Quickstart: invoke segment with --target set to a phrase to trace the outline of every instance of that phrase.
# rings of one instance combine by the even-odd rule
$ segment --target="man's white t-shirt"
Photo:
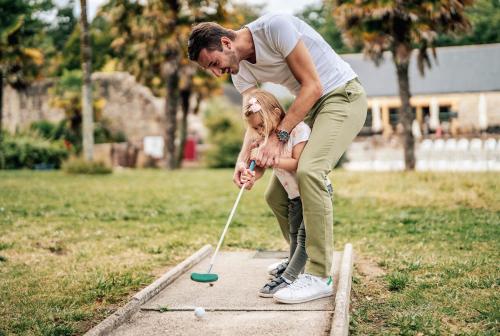
[[[291,157],[294,146],[302,142],[308,141],[310,136],[311,130],[308,125],[303,122],[301,122],[291,131],[289,139],[284,149],[283,157]],[[274,168],[274,173],[286,191],[289,199],[293,199],[299,196],[298,180],[295,172],[291,172],[284,169],[278,168]]]
[[[292,15],[272,13],[263,16],[247,25],[252,35],[256,54],[256,64],[244,60],[239,63],[239,71],[236,75],[232,75],[232,82],[240,93],[250,88],[266,82],[281,84],[290,90],[294,95],[298,95],[300,88],[300,84],[293,75],[286,62],[286,58],[301,39],[309,51],[323,87],[323,95],[346,83],[357,76],[348,63],[341,59],[322,37],[316,31],[303,21]]]

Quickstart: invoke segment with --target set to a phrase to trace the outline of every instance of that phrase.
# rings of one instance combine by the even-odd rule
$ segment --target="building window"
[[[367,109],[367,114],[366,119],[364,125],[364,127],[370,127],[371,129],[372,123],[372,109],[370,108]]]
[[[399,107],[395,108],[389,108],[389,121],[390,125],[394,128],[398,124],[399,120],[399,116],[398,115],[399,111]]]
[[[372,127],[372,109],[370,108],[367,109],[367,114],[365,122],[360,132],[359,131],[359,135],[368,136],[373,134]]]

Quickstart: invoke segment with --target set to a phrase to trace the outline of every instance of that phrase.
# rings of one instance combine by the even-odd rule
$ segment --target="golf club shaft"
[[[226,224],[223,232],[221,236],[216,249],[211,259],[210,265],[209,269],[207,273],[210,273],[216,257],[224,238],[235,212],[238,204],[245,189],[247,183],[244,183],[239,192],[238,196],[234,204]],[[250,170],[253,171],[255,166],[255,162],[253,160],[250,166]]]

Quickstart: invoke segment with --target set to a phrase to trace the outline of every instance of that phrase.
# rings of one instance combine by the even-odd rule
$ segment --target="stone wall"
[[[50,102],[49,89],[54,86],[55,80],[42,80],[24,90],[18,91],[9,86],[4,86],[3,105],[3,127],[9,131],[13,132],[27,128],[32,122],[44,119],[49,121],[56,122],[64,119],[64,111],[51,106]]]
[[[110,127],[113,131],[122,131],[127,137],[129,141],[136,143],[141,142],[145,135],[165,135],[164,98],[155,97],[148,88],[136,82],[134,77],[128,73],[117,72],[113,73],[93,73],[93,79],[96,89],[94,93],[95,97],[103,98],[105,102],[101,117],[107,120]],[[4,114],[3,125],[10,132],[26,129],[32,122],[43,119],[55,122],[64,119],[64,111],[51,106],[50,99],[50,90],[55,84],[55,80],[44,80],[35,83],[25,90],[17,91],[8,86],[5,87],[3,104]]]
[[[92,78],[96,84],[96,96],[101,97],[105,99],[105,104],[103,110],[103,118],[107,119],[110,128],[115,131],[121,131],[127,136],[128,140],[135,143],[142,141],[144,136],[161,136],[165,135],[165,130],[166,120],[164,110],[164,98],[155,97],[150,90],[146,87],[137,83],[132,75],[121,72],[119,73],[95,73]]]

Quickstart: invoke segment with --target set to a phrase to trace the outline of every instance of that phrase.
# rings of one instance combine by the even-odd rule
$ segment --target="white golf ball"
[[[196,307],[194,311],[196,317],[198,318],[202,318],[204,316],[205,312],[205,310],[201,307]]]

